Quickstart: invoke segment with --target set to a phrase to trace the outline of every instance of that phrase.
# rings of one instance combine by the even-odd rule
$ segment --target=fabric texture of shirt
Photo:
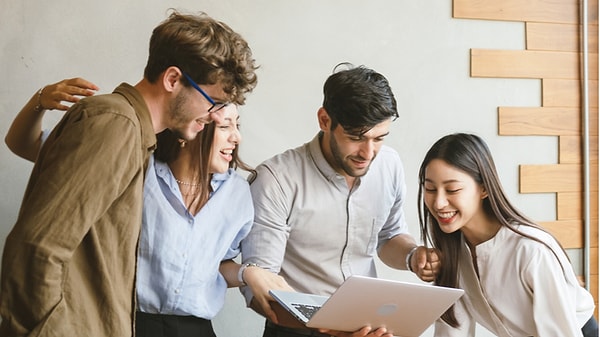
[[[133,336],[133,325],[136,248],[142,217],[142,191],[146,164],[156,140],[149,112],[141,95],[131,85],[121,84],[113,93],[86,98],[71,107],[49,136],[41,149],[26,189],[17,221],[6,240],[2,262],[0,311],[2,316],[0,335],[4,337],[27,336]]]
[[[236,258],[240,251],[240,242],[248,233],[252,224],[254,212],[248,182],[232,169],[222,174],[214,174],[211,183],[213,191],[208,201],[195,216],[188,212],[182,199],[178,185],[167,164],[156,160],[149,167],[144,189],[144,206],[142,230],[139,247],[137,286],[138,308],[145,313],[193,316],[211,320],[223,306],[227,288],[227,283],[219,271],[220,261]]]
[[[480,278],[475,272],[468,246],[464,242],[459,263],[459,286],[464,289],[465,293],[454,306],[457,319],[461,325],[459,329],[452,328],[440,319],[435,323],[435,336],[445,337],[474,336],[475,323],[479,323],[497,336],[559,336],[563,337],[582,336],[581,328],[592,315],[594,311],[594,299],[586,289],[581,287],[568,259],[556,241],[547,233],[535,228],[520,225],[517,229],[550,245],[551,249],[539,242],[522,236],[505,227],[501,228],[495,237],[476,246],[477,261]]]
[[[365,175],[357,180],[351,191],[343,176],[335,172],[325,159],[320,146],[320,133],[311,142],[285,152],[265,161],[257,167],[257,177],[250,185],[255,209],[255,220],[249,235],[242,243],[242,257],[244,263],[255,263],[281,275],[297,291],[325,295],[329,295],[350,275],[376,276],[375,258],[378,248],[397,235],[408,232],[403,206],[406,190],[403,167],[398,153],[389,147],[383,145]],[[249,287],[242,287],[248,304],[252,297]]]

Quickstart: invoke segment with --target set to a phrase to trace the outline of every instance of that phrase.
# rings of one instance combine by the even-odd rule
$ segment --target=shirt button
[[[180,289],[176,289],[174,290],[175,294],[179,294],[180,293]]]

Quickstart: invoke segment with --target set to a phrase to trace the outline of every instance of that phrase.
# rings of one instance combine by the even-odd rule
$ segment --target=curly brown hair
[[[145,78],[152,83],[158,79],[161,73],[171,66],[176,66],[189,75],[195,81],[200,84],[221,84],[230,102],[240,105],[245,104],[245,95],[253,90],[257,84],[256,65],[250,48],[247,42],[227,25],[210,17],[206,13],[192,14],[182,14],[174,10],[169,17],[157,26],[153,31],[150,41],[148,61],[144,71]],[[183,78],[184,85],[190,86]]]

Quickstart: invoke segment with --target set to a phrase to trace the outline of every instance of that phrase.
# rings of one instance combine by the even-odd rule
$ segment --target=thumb
[[[416,252],[417,264],[417,265],[419,269],[423,269],[426,265],[428,261],[427,260],[427,252],[424,253],[426,254],[419,254],[419,251],[421,251],[422,247],[419,247]]]
[[[263,309],[265,316],[271,321],[276,324],[278,324],[278,321],[276,313],[272,310],[268,302],[269,301],[261,301],[261,305]]]

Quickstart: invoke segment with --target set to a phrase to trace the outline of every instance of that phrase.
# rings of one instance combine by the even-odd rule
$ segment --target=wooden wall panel
[[[583,163],[582,154],[582,150],[583,146],[581,137],[575,136],[560,136],[559,141],[559,163]],[[589,137],[589,152],[588,157],[591,166],[598,166],[598,143],[599,141],[598,136],[594,135]],[[592,135],[593,131],[591,131]]]
[[[515,21],[523,21],[568,23],[577,24],[579,19],[579,8],[577,0],[563,0],[559,1],[553,0],[454,0],[453,5],[453,16],[456,18],[464,18]]]
[[[538,22],[526,22],[526,50],[533,50],[560,51],[566,51],[579,52],[581,40],[579,35],[581,27],[575,24],[561,24]],[[589,50],[598,51],[598,43],[597,26],[590,26],[588,29],[588,46]]]
[[[578,79],[580,74],[579,71],[579,57],[578,53],[570,52],[525,51],[517,50],[497,50],[471,49],[471,77],[521,78],[546,78],[569,79]]]
[[[453,0],[453,17],[459,18],[514,21],[523,22],[526,40],[526,50],[471,49],[471,77],[519,78],[542,79],[542,105],[538,107],[499,107],[498,112],[499,135],[508,136],[529,135],[558,136],[558,164],[520,165],[519,170],[521,193],[556,193],[556,220],[542,223],[568,248],[583,248],[583,169],[584,151],[582,139],[583,130],[581,120],[583,116],[581,68],[581,33],[579,0]],[[588,36],[589,86],[587,106],[590,107],[588,119],[590,136],[586,159],[590,159],[590,207],[589,211],[591,231],[591,261],[587,261],[590,273],[588,283],[596,301],[596,317],[598,317],[598,160],[598,108],[599,104],[598,63],[598,0],[588,0]]]
[[[554,165],[520,165],[519,170],[520,179],[519,188],[520,193],[541,193],[564,192],[576,192],[581,193],[582,189],[582,166],[575,164],[556,164]]]
[[[575,136],[559,136],[559,163],[564,164],[574,163],[579,164],[583,163],[582,156],[582,140],[580,134]]]
[[[569,107],[557,108],[535,107],[500,107],[498,111],[499,135],[565,135],[578,136],[581,132],[580,109]]]
[[[581,92],[581,82],[579,79],[575,80],[548,79],[542,79],[542,105],[546,107],[563,107],[567,106],[572,107],[580,107],[582,99],[580,92]],[[598,80],[589,81],[588,100],[589,107],[598,108]]]
[[[569,221],[560,221],[544,222],[540,222],[540,225],[550,232],[553,236],[554,235],[565,249],[580,248],[583,244],[583,239],[582,224],[580,220],[573,220]]]

